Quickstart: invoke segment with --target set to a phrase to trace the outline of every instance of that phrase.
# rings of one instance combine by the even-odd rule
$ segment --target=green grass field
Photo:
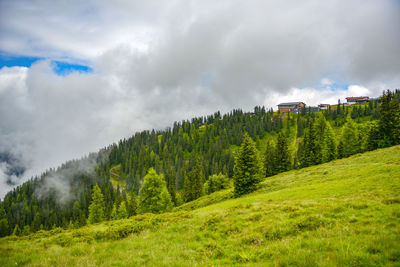
[[[35,266],[186,266],[224,266],[228,265],[247,266],[400,266],[400,146],[360,154],[321,165],[284,173],[265,179],[256,192],[238,199],[232,199],[232,189],[218,192],[176,208],[174,212],[159,215],[149,214],[140,215],[124,220],[106,222],[74,230],[57,229],[38,233],[23,237],[8,237],[0,239],[0,266],[30,265]]]

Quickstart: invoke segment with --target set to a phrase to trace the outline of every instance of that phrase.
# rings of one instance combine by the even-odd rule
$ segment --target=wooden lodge
[[[305,103],[301,102],[288,102],[286,103],[280,103],[278,106],[278,110],[281,112],[290,112],[294,110],[297,110],[305,106]]]
[[[367,96],[361,96],[359,97],[346,97],[347,103],[352,104],[358,103],[367,102],[369,101],[369,97]]]

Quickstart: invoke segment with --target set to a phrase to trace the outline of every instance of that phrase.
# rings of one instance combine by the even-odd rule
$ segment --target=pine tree
[[[374,150],[378,148],[380,143],[382,139],[381,132],[378,125],[376,124],[371,124],[367,134],[366,147],[366,149],[369,151]]]
[[[304,137],[302,141],[299,146],[298,152],[298,157],[299,165],[301,168],[311,166],[315,164],[316,164],[316,157],[315,153],[316,149],[315,147],[316,145],[316,141],[314,125],[311,119],[308,123],[308,126],[304,134]]]
[[[395,145],[400,144],[400,101],[395,98],[395,94],[389,90],[385,91],[387,92],[383,92],[381,99],[382,102],[379,108],[380,119],[379,120],[379,129],[384,140],[384,142],[381,142],[381,147]]]
[[[128,214],[126,206],[126,202],[124,201],[122,201],[118,208],[118,210],[117,214],[118,214],[117,218],[119,219],[123,219],[128,218]]]
[[[5,218],[1,219],[0,220],[0,237],[3,237],[9,234],[9,227],[8,220]]]
[[[39,212],[36,212],[32,223],[32,230],[34,231],[38,231],[40,228],[41,220]]]
[[[118,218],[118,210],[116,201],[113,205],[112,211],[111,214],[111,219],[113,220],[117,220]]]
[[[304,133],[303,125],[302,120],[300,114],[298,114],[297,119],[297,137],[302,137]]]
[[[201,163],[199,159],[194,159],[193,161],[195,162],[193,167],[191,171],[185,176],[184,185],[184,198],[185,202],[188,202],[196,199],[202,196],[203,190],[203,185],[204,177]]]
[[[354,154],[358,153],[360,150],[360,145],[358,135],[358,131],[357,127],[353,121],[350,116],[347,117],[347,121],[345,124],[343,128],[341,137],[342,149],[341,154],[342,152],[342,157],[347,157]]]
[[[291,166],[291,159],[290,154],[288,148],[287,138],[283,132],[281,132],[280,134],[279,132],[277,143],[275,161],[276,159],[276,170],[279,174],[279,172],[283,172],[289,170]]]
[[[276,155],[275,148],[271,142],[272,141],[268,140],[266,145],[266,149],[264,155],[264,164],[265,176],[268,177],[276,174]]]
[[[237,197],[251,192],[255,190],[257,184],[261,179],[262,167],[254,141],[250,137],[247,133],[244,132],[243,141],[235,160],[234,171],[234,196]]]
[[[23,229],[23,235],[27,236],[28,235],[31,233],[30,226],[29,225],[25,225]]]
[[[336,141],[334,135],[334,133],[332,127],[328,121],[326,124],[324,135],[324,139],[323,154],[322,162],[328,162],[333,160],[336,159],[337,155],[337,148]]]
[[[75,225],[80,225],[79,220],[80,210],[81,212],[80,204],[78,200],[76,200],[73,205],[72,214],[74,221]]]
[[[99,186],[97,184],[93,187],[92,198],[92,202],[89,207],[89,212],[88,223],[91,224],[100,222],[104,220],[104,209],[105,205],[103,195],[101,191]]]
[[[137,214],[137,210],[138,206],[137,199],[133,191],[131,191],[127,196],[127,207],[128,217],[133,216]]]
[[[168,191],[171,196],[171,199],[175,207],[176,205],[176,188],[175,181],[176,177],[175,170],[172,168],[170,168],[168,173],[167,176],[167,187]]]
[[[340,140],[337,148],[337,157],[340,159],[344,158],[344,147],[343,142],[344,141]]]
[[[322,115],[320,115],[316,121],[314,126],[315,132],[315,143],[314,150],[315,160],[314,164],[319,164],[323,162],[323,157],[325,146],[325,132],[327,125],[326,118]]]
[[[12,235],[16,236],[20,236],[21,234],[21,229],[20,229],[18,224],[16,224],[13,231]]]
[[[5,236],[9,234],[9,225],[7,217],[7,215],[3,206],[4,205],[0,205],[0,237],[1,237]]]
[[[144,213],[148,212],[155,213],[161,213],[172,209],[172,203],[170,195],[166,187],[165,181],[162,175],[158,175],[153,168],[150,168],[148,172],[144,178],[143,186],[140,190],[139,199],[139,213]]]

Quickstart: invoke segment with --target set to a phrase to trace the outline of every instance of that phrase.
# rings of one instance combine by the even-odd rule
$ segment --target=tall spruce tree
[[[104,198],[99,186],[97,184],[93,187],[92,196],[92,202],[89,207],[89,212],[88,223],[91,224],[100,222],[104,220],[104,206],[105,208]]]
[[[347,157],[356,153],[360,152],[361,144],[360,146],[358,131],[357,126],[354,122],[349,115],[348,117],[347,115],[347,121],[344,126],[342,130],[341,140],[342,146],[341,151],[342,157]]]
[[[175,207],[177,203],[176,200],[176,187],[175,183],[176,179],[176,173],[174,169],[175,168],[170,167],[168,172],[167,173],[166,177],[167,179],[167,187],[168,191],[171,196],[171,199],[174,205]]]
[[[114,202],[111,214],[111,219],[113,220],[117,220],[118,218],[118,209],[117,204],[118,203]]]
[[[323,162],[323,157],[325,146],[325,132],[327,125],[327,123],[325,118],[326,117],[321,114],[320,113],[314,125],[315,133],[315,143],[314,150],[315,160],[314,164],[319,164]]]
[[[300,112],[297,117],[297,137],[302,137],[304,133],[303,125],[301,117],[301,116]]]
[[[400,100],[397,99],[395,93],[388,90],[385,92],[383,92],[381,99],[382,102],[379,108],[380,119],[379,120],[379,129],[383,138],[383,143],[382,141],[380,147],[390,146],[400,144]]]
[[[117,218],[120,219],[124,219],[128,217],[128,214],[126,205],[126,201],[122,201],[119,206],[118,209],[117,214],[118,214]]]
[[[268,140],[266,145],[266,149],[264,155],[264,166],[265,176],[268,177],[276,174],[276,156],[275,147],[272,143],[271,140]]]
[[[8,220],[5,218],[1,219],[0,220],[0,237],[1,237],[5,236],[9,234],[9,227]]]
[[[22,233],[21,229],[20,229],[18,224],[16,224],[13,231],[12,235],[16,236],[20,236]]]
[[[172,209],[172,203],[170,194],[168,192],[165,181],[163,175],[158,175],[154,169],[155,168],[150,168],[148,172],[144,178],[143,186],[140,190],[139,199],[139,213],[148,213],[146,212],[155,213],[161,213]]]
[[[282,131],[278,136],[276,150],[275,162],[276,166],[276,171],[280,173],[289,170],[291,166],[291,157],[288,148],[288,144],[287,139],[284,133]]]
[[[137,214],[138,205],[136,196],[134,191],[130,191],[127,195],[127,208],[128,216],[133,216]]]
[[[234,196],[237,197],[251,192],[255,190],[257,184],[261,179],[262,171],[262,167],[261,162],[259,158],[258,152],[254,142],[249,135],[245,132],[243,137],[243,141],[235,160],[234,171]]]
[[[194,161],[195,162],[193,167],[192,168],[185,177],[184,184],[184,199],[186,202],[194,200],[202,196],[203,192],[203,185],[204,177],[201,162],[198,158],[195,158]]]
[[[322,162],[328,162],[333,160],[336,159],[337,155],[337,147],[333,129],[329,122],[326,122],[326,125],[324,133],[323,155]]]
[[[7,215],[3,206],[1,204],[0,206],[0,237],[1,237],[5,236],[9,234],[9,224],[7,219]]]
[[[308,120],[308,126],[304,134],[304,137],[302,141],[299,146],[299,148],[297,152],[298,153],[298,157],[299,165],[301,168],[311,166],[315,164],[316,164],[316,157],[315,152],[316,140],[315,133],[314,124],[312,120]]]
[[[371,124],[368,130],[366,144],[366,149],[370,151],[378,148],[382,140],[382,137],[381,132],[379,126],[376,124]]]

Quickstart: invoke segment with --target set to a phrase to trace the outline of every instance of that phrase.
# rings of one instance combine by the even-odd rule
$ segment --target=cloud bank
[[[212,113],[217,110],[224,112],[234,108],[249,110],[257,104],[275,108],[278,102],[301,100],[312,106],[321,103],[336,103],[338,98],[359,95],[378,96],[383,89],[398,87],[400,80],[400,6],[398,1],[300,1],[144,1],[43,1],[33,3],[29,1],[0,1],[0,50],[6,54],[48,58],[29,67],[3,67],[0,71],[0,153],[10,153],[26,171],[21,177],[9,176],[10,163],[0,163],[0,198],[13,186],[6,185],[8,180],[18,184],[50,167],[54,167],[69,159],[80,157],[140,130],[153,128],[162,129],[174,121]],[[94,72],[59,76],[52,71],[51,60],[61,60],[90,65]]]

